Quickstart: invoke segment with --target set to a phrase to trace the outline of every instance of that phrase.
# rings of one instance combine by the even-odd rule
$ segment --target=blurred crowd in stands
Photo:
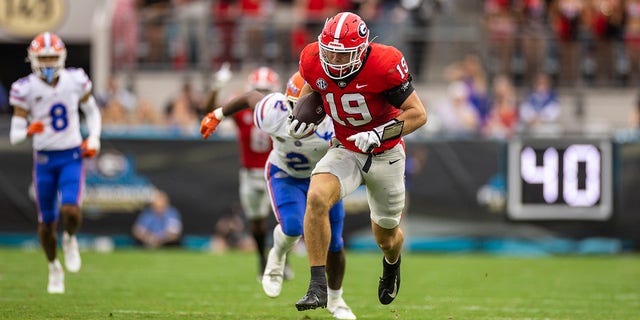
[[[625,88],[631,90],[640,86],[640,0],[485,0],[477,1],[455,0],[301,0],[114,0],[111,28],[111,69],[113,73],[106,89],[96,88],[96,95],[102,110],[105,129],[132,125],[171,128],[171,132],[196,134],[199,121],[209,107],[205,101],[212,85],[199,86],[189,71],[212,75],[224,65],[231,65],[233,76],[239,79],[252,69],[265,64],[286,74],[296,70],[299,51],[308,43],[315,40],[326,18],[342,10],[356,11],[369,24],[374,40],[400,47],[405,54],[417,88],[446,87],[446,94],[423,97],[429,110],[429,131],[460,136],[477,136],[503,138],[531,130],[557,132],[562,109],[567,107],[558,91],[591,88]],[[136,91],[135,78],[139,71],[170,70],[183,80],[172,97],[159,105]],[[5,88],[0,88],[0,111],[9,113]],[[638,119],[635,105],[622,106],[633,113],[629,119]],[[639,119],[628,124],[638,128]]]
[[[525,89],[520,100],[512,79],[505,74],[498,74],[490,84],[478,56],[474,55],[469,55],[461,61],[447,67],[445,71],[445,77],[449,83],[446,96],[431,106],[430,121],[431,129],[457,136],[475,136],[480,135],[493,138],[509,138],[517,132],[545,129],[550,130],[557,130],[558,121],[560,114],[560,104],[558,96],[551,83],[549,76],[545,73],[538,73],[530,87]]]
[[[525,79],[530,79],[540,71],[547,72],[551,70],[558,75],[558,83],[569,85],[581,80],[597,84],[609,84],[614,83],[638,85],[640,72],[640,0],[553,0],[549,1],[535,0],[486,0],[484,6],[487,32],[492,60],[490,62],[492,69],[500,73],[511,74],[514,68],[524,69]]]
[[[108,82],[107,91],[96,93],[96,98],[101,109],[104,129],[107,133],[111,131],[119,132],[128,127],[149,127],[163,128],[168,132],[180,135],[192,135],[198,132],[200,121],[206,112],[207,107],[204,99],[207,93],[194,90],[191,78],[185,77],[176,95],[172,97],[163,106],[154,106],[149,100],[137,96],[132,90],[125,87],[117,77],[111,76]]]
[[[358,12],[368,23],[372,33],[383,41],[404,49],[416,83],[425,83],[425,73],[434,73],[427,65],[432,47],[442,40],[431,31],[439,26],[451,26],[450,20],[458,24],[465,19],[481,36],[460,61],[449,62],[435,80],[448,84],[447,95],[440,101],[427,101],[431,110],[430,127],[456,135],[480,135],[488,137],[507,138],[515,133],[538,128],[553,131],[558,129],[561,104],[556,88],[595,86],[634,88],[640,85],[640,0],[494,0],[472,1],[410,0],[395,1],[375,0],[299,0],[277,1],[183,0],[116,0],[112,24],[112,69],[116,72],[153,69],[196,70],[213,73],[224,63],[230,63],[235,72],[263,65],[286,65],[279,70],[293,70],[297,63],[297,55],[306,43],[313,41],[321,29],[325,18],[339,11],[350,10]],[[204,92],[199,92],[186,77],[180,92],[163,106],[152,106],[113,80],[102,99],[105,123],[168,125],[189,133],[205,112]]]
[[[236,66],[242,63],[268,64],[296,62],[298,53],[307,42],[314,41],[325,19],[339,11],[351,10],[356,12],[368,22],[372,34],[384,42],[403,47],[416,78],[420,81],[429,56],[429,47],[439,40],[430,33],[435,24],[450,25],[450,21],[464,20],[475,27],[481,36],[477,41],[483,41],[482,58],[491,76],[501,74],[510,75],[519,84],[530,84],[540,72],[551,74],[558,85],[573,85],[578,81],[596,84],[640,85],[640,0],[484,0],[480,1],[440,0],[268,0],[262,1],[236,0],[115,0],[112,24],[112,52],[114,69],[119,70],[130,68],[218,68],[224,61]],[[452,40],[456,38],[455,29],[448,34]]]

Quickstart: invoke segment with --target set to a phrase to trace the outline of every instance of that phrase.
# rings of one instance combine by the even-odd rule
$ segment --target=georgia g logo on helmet
[[[358,27],[358,32],[359,36],[363,38],[367,38],[368,36],[368,30],[366,25],[364,21],[362,21]]]
[[[320,60],[323,68],[328,77],[336,80],[345,78],[357,72],[362,65],[364,55],[369,45],[368,38],[370,34],[365,22],[358,15],[351,12],[341,12],[326,21],[322,31],[318,37],[318,42],[320,54]]]

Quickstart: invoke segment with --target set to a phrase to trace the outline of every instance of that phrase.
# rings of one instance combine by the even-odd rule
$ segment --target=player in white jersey
[[[334,132],[332,121],[326,119],[309,135],[299,139],[293,138],[288,134],[287,127],[288,117],[297,100],[304,81],[297,71],[288,81],[286,94],[278,93],[263,94],[254,90],[235,98],[207,115],[202,121],[201,132],[205,139],[216,130],[218,123],[225,117],[247,108],[254,108],[254,121],[257,127],[270,135],[273,142],[273,148],[266,164],[265,174],[273,210],[279,223],[274,229],[273,234],[274,243],[269,253],[267,263],[262,280],[263,289],[269,297],[278,297],[281,291],[287,254],[303,234],[303,224],[306,199],[311,173],[315,165],[329,149]],[[339,202],[330,210],[331,234],[331,241],[327,258],[327,280],[329,289],[327,309],[336,319],[357,319],[342,297],[342,286],[345,270],[344,242],[342,238],[344,214],[343,202]]]
[[[14,110],[11,123],[10,141],[14,146],[33,136],[34,162],[33,173],[38,213],[38,235],[49,264],[49,280],[47,289],[49,293],[64,293],[64,272],[57,256],[57,225],[61,214],[64,226],[62,244],[65,266],[69,272],[78,272],[82,266],[76,236],[82,220],[80,205],[82,188],[84,181],[82,158],[94,156],[100,150],[101,116],[96,103],[91,93],[92,83],[82,69],[65,68],[66,50],[64,43],[56,34],[45,32],[35,37],[28,48],[28,59],[31,63],[32,73],[14,82],[11,88],[10,103]],[[83,141],[80,126],[80,109],[84,113],[88,129],[88,137]]]

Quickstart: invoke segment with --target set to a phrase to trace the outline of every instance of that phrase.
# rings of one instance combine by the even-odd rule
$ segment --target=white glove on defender
[[[362,152],[366,153],[370,153],[373,149],[381,145],[380,137],[376,131],[372,129],[372,131],[361,132],[350,136],[346,139],[349,141],[354,141],[355,146],[359,148]]]
[[[94,157],[100,150],[100,139],[96,136],[89,136],[88,138],[84,140],[81,146],[82,156],[87,158]]]
[[[297,119],[293,119],[293,116],[289,116],[288,119],[289,125],[288,123],[287,130],[289,135],[297,139],[303,138],[307,136],[315,130],[315,124],[311,123],[307,123],[301,122]]]
[[[99,152],[101,147],[100,140],[98,137],[94,136],[89,136],[87,139],[87,148],[91,150],[96,150],[94,151]]]

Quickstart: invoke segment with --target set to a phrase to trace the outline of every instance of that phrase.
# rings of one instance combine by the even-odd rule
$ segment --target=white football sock
[[[56,258],[54,261],[48,262],[49,267],[52,268],[61,268],[62,266],[58,259]]]
[[[273,233],[274,247],[277,255],[281,257],[287,254],[292,248],[300,238],[302,236],[288,236],[283,232],[280,224],[275,226]]]
[[[336,290],[329,288],[327,288],[328,297],[331,298],[338,298],[342,296],[343,292],[342,286],[341,288],[340,288]]]

